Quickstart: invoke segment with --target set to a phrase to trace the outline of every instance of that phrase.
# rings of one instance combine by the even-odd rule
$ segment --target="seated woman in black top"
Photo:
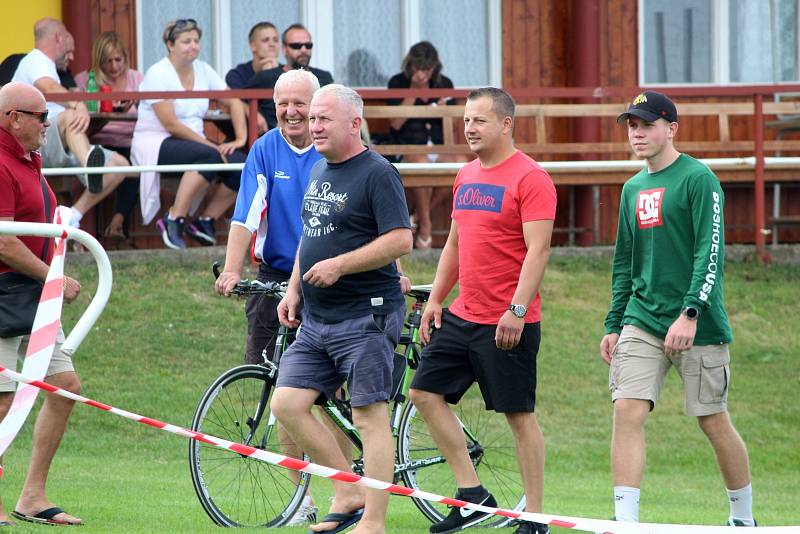
[[[422,41],[412,46],[402,63],[402,72],[392,77],[387,84],[389,89],[410,88],[414,89],[443,88],[453,88],[452,80],[441,74],[442,66],[436,49],[429,41]],[[442,119],[406,118],[395,118],[390,121],[392,142],[398,144],[444,144]],[[435,195],[433,187],[414,188],[415,219],[418,226],[415,248],[430,248],[432,241],[431,233],[432,227],[430,214],[433,207],[450,194],[449,188],[436,188]],[[455,103],[452,98],[428,99],[410,98],[389,100],[388,105],[438,105]],[[446,158],[433,154],[413,154],[404,156],[403,162],[418,163],[442,161]],[[451,156],[448,161],[457,160]]]

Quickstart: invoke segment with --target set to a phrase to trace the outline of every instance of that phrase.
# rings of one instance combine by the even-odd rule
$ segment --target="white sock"
[[[737,490],[727,490],[728,497],[730,508],[730,514],[731,518],[739,519],[746,523],[753,520],[752,509],[752,487],[750,484]]]
[[[78,228],[80,227],[80,221],[82,218],[83,214],[77,210],[73,207],[70,207],[71,212],[69,224],[73,227]]]
[[[615,517],[616,521],[629,522],[639,522],[639,508],[640,490],[639,488],[620,486],[614,486],[615,508]]]

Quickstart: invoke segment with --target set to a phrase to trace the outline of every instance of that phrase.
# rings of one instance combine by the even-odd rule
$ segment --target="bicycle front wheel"
[[[478,385],[474,383],[457,405],[452,407],[462,426],[468,452],[481,482],[496,498],[498,507],[520,511],[525,507],[524,487],[516,460],[514,440],[504,415],[486,410]],[[400,460],[400,473],[404,482],[408,487],[450,497],[455,495],[457,486],[451,470],[438,449],[422,417],[409,401],[404,410],[399,428],[398,447],[398,456]],[[425,516],[433,522],[440,522],[449,512],[448,507],[434,502],[413,498],[414,503]],[[498,527],[507,525],[511,520],[500,516],[494,516],[481,523],[480,527]]]
[[[189,449],[190,469],[194,488],[204,509],[214,522],[221,526],[280,526],[289,520],[299,507],[308,488],[309,474],[292,472],[284,468],[234,453],[193,439]],[[280,431],[269,409],[269,404],[274,388],[274,379],[270,377],[266,368],[258,365],[243,365],[225,372],[210,385],[199,402],[191,426],[193,430],[231,441],[282,454],[290,449],[284,432]]]

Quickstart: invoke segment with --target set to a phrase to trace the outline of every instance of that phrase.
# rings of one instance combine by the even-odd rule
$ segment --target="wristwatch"
[[[688,320],[691,321],[695,321],[699,318],[699,313],[698,309],[690,306],[686,306],[682,311],[682,315]]]
[[[514,304],[509,304],[509,310],[518,318],[524,318],[526,314],[527,310],[526,306],[522,305]]]

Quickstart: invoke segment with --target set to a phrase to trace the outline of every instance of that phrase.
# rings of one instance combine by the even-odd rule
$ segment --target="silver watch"
[[[526,306],[517,304],[509,304],[509,310],[518,318],[524,318],[526,314],[527,310]]]

